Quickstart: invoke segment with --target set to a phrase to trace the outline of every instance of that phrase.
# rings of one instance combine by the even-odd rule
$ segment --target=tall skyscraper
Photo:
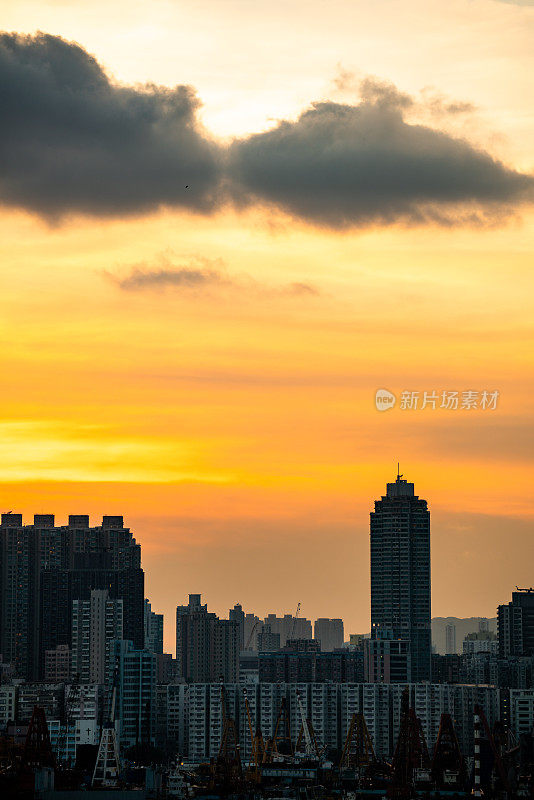
[[[387,485],[386,495],[375,502],[375,509],[370,516],[371,568],[371,617],[372,635],[392,635],[393,639],[406,640],[409,644],[409,679],[413,682],[430,680],[431,666],[431,592],[430,569],[430,517],[426,501],[416,496],[414,492],[414,484],[406,482],[399,473],[395,482]]]

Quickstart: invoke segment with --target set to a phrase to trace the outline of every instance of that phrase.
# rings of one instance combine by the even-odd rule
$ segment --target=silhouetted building
[[[278,617],[274,614],[270,614],[264,618],[264,624],[270,625],[272,633],[280,633],[280,639],[281,647],[284,647],[286,643],[289,639],[312,639],[312,623],[308,619],[287,614],[282,617]]]
[[[243,651],[245,644],[245,614],[240,604],[236,604],[233,608],[229,610],[229,619],[238,623],[239,629],[239,649]]]
[[[132,642],[135,648],[143,650],[145,641],[144,618],[144,574],[142,568],[132,567],[114,570],[110,566],[112,561],[109,553],[75,554],[73,569],[48,570],[41,573],[41,647],[47,649],[54,647],[58,644],[70,643],[71,638],[73,601],[89,601],[92,590],[107,590],[111,600],[124,600],[123,609],[123,637]]]
[[[456,639],[456,627],[452,624],[448,624],[445,629],[446,643],[446,654],[456,654],[457,650]]]
[[[287,647],[277,653],[258,653],[259,679],[261,683],[351,683],[363,681],[363,656],[361,652],[351,651],[343,649],[338,651],[324,653],[317,650],[292,650]]]
[[[431,663],[431,614],[430,557],[430,517],[426,501],[414,495],[414,484],[408,482],[398,475],[395,483],[387,484],[386,496],[375,502],[375,509],[370,516],[371,564],[371,629],[383,629],[389,632],[394,640],[409,642],[410,680],[414,682],[430,680]]]
[[[54,649],[59,645],[70,645],[72,599],[87,599],[92,588],[109,588],[111,596],[129,597],[130,619],[124,626],[132,633],[139,623],[143,626],[142,597],[140,607],[136,589],[145,580],[140,565],[140,548],[120,516],[104,516],[100,526],[90,527],[88,515],[71,515],[66,526],[56,526],[53,514],[36,514],[32,525],[24,525],[20,514],[7,513],[1,515],[0,534],[0,648],[5,660],[13,664],[17,675],[30,680],[45,674],[45,651]],[[71,573],[81,568],[87,571],[87,565],[78,563],[83,556],[94,559],[91,569],[107,573],[92,583],[90,577],[77,588]],[[118,574],[129,570],[131,576],[118,578]]]
[[[144,635],[145,639],[144,644],[145,648],[157,654],[163,654],[164,615],[152,611],[150,601],[145,598],[144,605]]]
[[[275,652],[280,650],[280,633],[272,633],[270,625],[264,624],[262,627],[260,632],[257,636],[257,650],[259,653],[266,652]]]
[[[201,605],[201,595],[190,593],[188,606],[177,606],[176,627],[176,656],[178,677],[192,683],[199,683],[217,681],[222,677],[227,682],[237,682],[239,667],[239,644],[240,636],[239,623],[235,620],[220,620],[217,615],[207,610],[207,605]]]
[[[373,628],[370,639],[364,639],[364,678],[367,683],[411,683],[411,670],[410,643],[405,639],[395,638],[391,630]]]
[[[519,590],[512,593],[512,599],[510,603],[498,606],[498,626],[499,654],[502,658],[510,656],[529,656],[534,655],[534,588]]]
[[[1,515],[0,536],[0,650],[5,661],[12,663],[17,674],[29,680],[37,678],[39,659],[39,575],[41,560],[39,525],[40,520],[36,517],[34,526],[23,526],[21,514],[6,513]]]
[[[432,681],[437,684],[448,683],[455,684],[460,682],[460,669],[463,657],[455,653],[446,655],[436,654],[432,654],[431,664],[432,672]]]
[[[336,649],[343,647],[344,641],[344,628],[342,619],[338,619],[318,618],[314,624],[314,638],[320,642],[321,650],[326,652],[330,652]]]

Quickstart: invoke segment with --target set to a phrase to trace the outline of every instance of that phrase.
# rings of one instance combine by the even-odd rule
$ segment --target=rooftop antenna
[[[399,481],[403,476],[404,475],[400,474],[400,462],[398,462],[398,469],[397,480]]]

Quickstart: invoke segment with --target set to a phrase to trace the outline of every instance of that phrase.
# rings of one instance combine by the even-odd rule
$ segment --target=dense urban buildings
[[[414,495],[414,484],[406,482],[399,473],[395,482],[387,484],[386,495],[376,502],[370,524],[371,560],[371,635],[373,639],[402,640],[407,641],[409,650],[408,673],[401,679],[414,682],[430,680],[431,671],[431,595],[430,572],[430,517],[426,501]],[[370,667],[369,671],[380,675],[376,668]],[[370,650],[369,657],[375,657],[375,651]]]
[[[53,749],[59,758],[74,759],[81,744],[96,748],[115,699],[115,727],[122,753],[134,746],[149,746],[199,762],[217,756],[225,720],[221,703],[221,679],[224,684],[227,708],[238,726],[242,756],[248,757],[251,747],[244,689],[252,716],[266,738],[273,733],[282,702],[286,705],[294,745],[301,731],[302,713],[308,716],[325,753],[338,758],[353,714],[363,712],[377,755],[390,760],[398,737],[402,691],[406,686],[429,745],[434,743],[443,711],[452,714],[464,754],[472,755],[474,705],[480,704],[491,724],[502,717],[517,737],[534,728],[534,591],[516,590],[509,604],[498,607],[498,636],[493,632],[494,620],[441,618],[445,654],[430,653],[430,524],[426,502],[415,495],[414,486],[398,475],[371,513],[371,634],[350,634],[346,643],[342,618],[316,618],[314,625],[300,614],[268,614],[262,619],[236,603],[225,620],[209,610],[199,594],[189,594],[188,604],[176,607],[176,657],[163,651],[163,616],[154,612],[145,594],[140,548],[121,517],[104,517],[101,526],[90,527],[88,516],[71,516],[66,526],[56,526],[52,515],[36,515],[33,525],[24,525],[19,514],[1,516],[0,641],[6,652],[0,654],[0,727],[23,742],[35,704],[45,709]]]
[[[72,604],[74,600],[88,600],[92,589],[108,589],[112,599],[128,598],[124,611],[124,634],[142,648],[144,641],[143,624],[144,574],[140,566],[140,548],[120,516],[104,516],[100,526],[90,527],[88,515],[70,515],[67,526],[56,526],[54,515],[36,514],[32,525],[24,525],[20,514],[7,513],[1,515],[0,532],[0,647],[4,660],[14,665],[17,674],[29,680],[44,677],[46,653],[60,645],[70,645],[72,618]]]

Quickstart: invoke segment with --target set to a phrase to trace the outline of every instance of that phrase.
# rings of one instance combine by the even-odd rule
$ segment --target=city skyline
[[[273,580],[280,586],[279,611],[293,612],[299,601],[309,618],[344,616],[347,631],[369,629],[368,512],[398,464],[433,506],[433,614],[492,616],[514,586],[532,584],[534,354],[532,316],[534,81],[534,6],[497,0],[349,0],[252,3],[236,0],[157,0],[153,3],[94,0],[8,0],[2,7],[0,51],[1,142],[9,168],[0,180],[1,342],[6,389],[0,399],[0,431],[5,455],[0,472],[1,510],[57,514],[124,515],[142,544],[147,596],[171,620],[176,593],[201,592],[211,608],[223,615],[236,603],[268,614]],[[397,405],[383,413],[374,404],[378,389],[395,394]],[[460,407],[441,407],[441,393],[458,392]],[[419,393],[419,408],[402,407],[403,394]],[[482,408],[484,392],[499,394],[496,408]],[[474,393],[479,406],[462,406],[461,397]],[[438,402],[421,409],[425,392]]]
[[[161,626],[160,635],[163,652],[177,654],[178,646],[172,620],[181,607],[184,593],[178,590],[179,597],[169,596],[167,600],[173,614],[167,615],[165,602],[160,614],[149,611],[155,595],[147,589],[150,577],[141,561],[141,542],[133,538],[134,531],[124,523],[123,516],[103,516],[98,522],[87,515],[70,513],[67,520],[58,520],[54,514],[34,514],[30,521],[15,511],[2,513],[2,528],[7,536],[4,547],[7,555],[13,545],[22,546],[23,560],[19,562],[14,577],[35,571],[38,551],[40,562],[45,570],[40,579],[40,612],[25,605],[25,613],[30,621],[25,634],[31,645],[23,650],[37,665],[39,651],[43,670],[45,650],[70,635],[70,616],[44,610],[49,602],[53,608],[70,607],[71,592],[81,591],[89,601],[88,586],[111,587],[118,597],[124,596],[125,587],[129,585],[136,598],[134,607],[132,597],[125,607],[132,610],[128,631],[136,634],[123,637],[133,639],[139,645],[142,637],[140,613],[143,584],[151,600],[144,599],[144,619],[145,639],[157,636],[155,625]],[[368,554],[371,578],[368,589],[369,620],[358,630],[352,630],[346,620],[351,618],[344,607],[336,615],[324,616],[325,594],[320,594],[316,602],[320,613],[309,613],[299,600],[295,610],[274,606],[271,599],[265,610],[235,601],[234,607],[219,608],[207,601],[202,609],[210,609],[209,616],[223,620],[236,619],[236,608],[241,615],[269,624],[279,612],[294,621],[303,612],[299,621],[309,625],[311,639],[311,624],[340,622],[347,642],[352,634],[380,636],[379,628],[410,641],[411,637],[425,636],[421,628],[427,629],[428,642],[424,647],[430,657],[430,608],[432,585],[430,578],[431,547],[429,514],[426,502],[414,494],[414,484],[407,481],[401,473],[399,461],[395,482],[386,484],[386,492],[371,511],[371,548]],[[76,556],[72,548],[78,539],[85,542],[107,542],[114,549],[120,541],[127,546],[120,556],[94,555]],[[459,619],[496,618],[502,604],[500,598],[494,606],[495,613],[464,616]],[[184,594],[198,604],[202,595],[209,599],[210,587],[206,585],[201,593],[191,593],[187,587]],[[118,568],[118,557],[123,567],[134,567],[133,572],[111,577],[111,564]],[[39,622],[39,613],[41,618],[40,640],[37,645],[31,634]],[[407,675],[415,674],[424,673],[426,668],[412,665]],[[385,582],[389,593],[386,612],[382,608]],[[377,578],[387,562],[394,571]],[[415,586],[415,597],[406,607],[405,592],[411,596]],[[5,611],[9,617],[8,604],[15,595],[6,594]],[[22,539],[17,534],[10,545],[9,534],[11,530],[22,533]],[[15,634],[15,629],[5,629],[6,641]],[[413,559],[419,566],[408,569],[404,564]],[[59,546],[62,537],[66,537],[72,544]],[[436,615],[431,618],[452,618],[453,614]],[[419,660],[417,644],[414,653],[414,665]],[[67,574],[73,575],[72,583],[65,583]],[[33,541],[35,530],[40,536],[39,543]],[[399,584],[395,584],[395,570],[399,571]],[[373,617],[373,592],[377,593]],[[107,538],[117,528],[116,538]],[[409,544],[402,542],[408,531]],[[4,649],[9,656],[11,649],[6,645]],[[400,558],[397,568],[392,562]],[[395,543],[399,530],[401,538]],[[376,587],[373,591],[373,573]],[[410,508],[403,510],[403,503]]]

